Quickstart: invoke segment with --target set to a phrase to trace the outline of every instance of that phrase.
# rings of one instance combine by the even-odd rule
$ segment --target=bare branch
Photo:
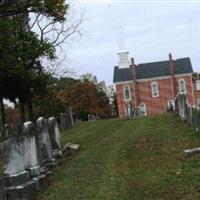
[[[35,14],[35,19],[33,23],[32,22],[32,26],[31,24],[29,28],[31,29],[30,30],[35,26],[36,22],[37,23],[40,16],[40,12],[39,14]]]
[[[63,57],[59,59],[52,62],[45,61],[47,62],[45,64],[46,68],[45,68],[52,76],[57,77],[63,77],[67,75],[69,76],[70,75],[74,75],[75,71],[74,68],[72,68],[68,66],[70,62],[69,61],[69,57],[68,59],[67,55],[64,55]]]
[[[52,18],[49,18],[37,17],[37,23],[34,23],[33,27],[32,25],[31,27],[36,30],[37,30],[40,37],[42,41],[45,40],[46,40],[51,43],[54,47],[62,46],[66,41],[68,39],[72,37],[72,35],[75,36],[81,36],[81,32],[80,28],[83,22],[83,13],[78,20],[74,20],[72,14],[71,16],[69,12],[67,16],[66,15],[67,20],[65,21],[59,22],[61,21],[56,21]]]

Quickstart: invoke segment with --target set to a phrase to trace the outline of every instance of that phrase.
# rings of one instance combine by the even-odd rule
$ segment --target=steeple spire
[[[120,32],[119,43],[118,54],[120,52],[124,52],[125,51],[126,53],[126,50],[127,52],[125,43],[121,30]]]
[[[120,31],[119,43],[119,47],[117,52],[119,59],[119,63],[118,61],[119,68],[129,68],[130,64],[129,56],[129,52],[126,49],[125,43],[122,35],[122,32]]]

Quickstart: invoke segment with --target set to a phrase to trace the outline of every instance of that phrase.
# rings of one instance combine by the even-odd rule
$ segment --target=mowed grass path
[[[63,143],[68,142],[76,143],[80,144],[80,150],[63,163],[51,179],[51,183],[49,188],[38,196],[38,200],[125,200],[162,199],[171,200],[175,199],[188,200],[200,199],[200,156],[195,156],[186,159],[182,153],[184,149],[200,146],[200,136],[195,131],[173,114],[165,114],[153,117],[146,117],[138,118],[132,121],[115,119],[113,120],[103,120],[92,122],[83,122],[77,125],[73,129],[62,132]]]

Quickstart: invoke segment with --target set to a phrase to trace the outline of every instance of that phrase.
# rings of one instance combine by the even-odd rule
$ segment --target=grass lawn
[[[187,148],[191,148],[200,146],[200,136],[195,131],[173,114],[166,114],[158,116],[138,118],[132,121],[116,119],[112,120],[103,120],[92,122],[83,122],[77,125],[73,129],[62,132],[63,143],[70,142],[80,144],[80,150],[74,154],[59,167],[51,179],[51,183],[49,188],[38,196],[38,200],[139,200],[148,199],[159,200],[163,199],[170,200],[193,200],[200,199],[200,156],[195,156],[186,159],[183,155],[183,150]]]

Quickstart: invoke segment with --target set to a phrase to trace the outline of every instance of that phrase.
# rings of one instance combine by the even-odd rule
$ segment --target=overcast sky
[[[73,9],[84,9],[86,19],[83,25],[87,37],[83,36],[81,40],[73,41],[69,56],[70,58],[70,65],[75,68],[78,74],[82,74],[90,72],[97,76],[98,80],[105,80],[106,84],[112,84],[113,78],[113,68],[118,62],[117,52],[119,43],[120,31],[122,32],[126,45],[131,57],[134,57],[136,64],[150,62],[159,61],[168,59],[168,53],[171,52],[174,59],[185,57],[190,57],[194,71],[200,71],[200,1],[191,3],[190,1],[183,3],[179,2],[173,3],[157,3],[153,2],[149,3],[130,2],[124,3],[126,2],[117,3],[113,1],[106,1],[100,2],[91,1],[83,2],[86,0],[74,0],[73,5]]]

